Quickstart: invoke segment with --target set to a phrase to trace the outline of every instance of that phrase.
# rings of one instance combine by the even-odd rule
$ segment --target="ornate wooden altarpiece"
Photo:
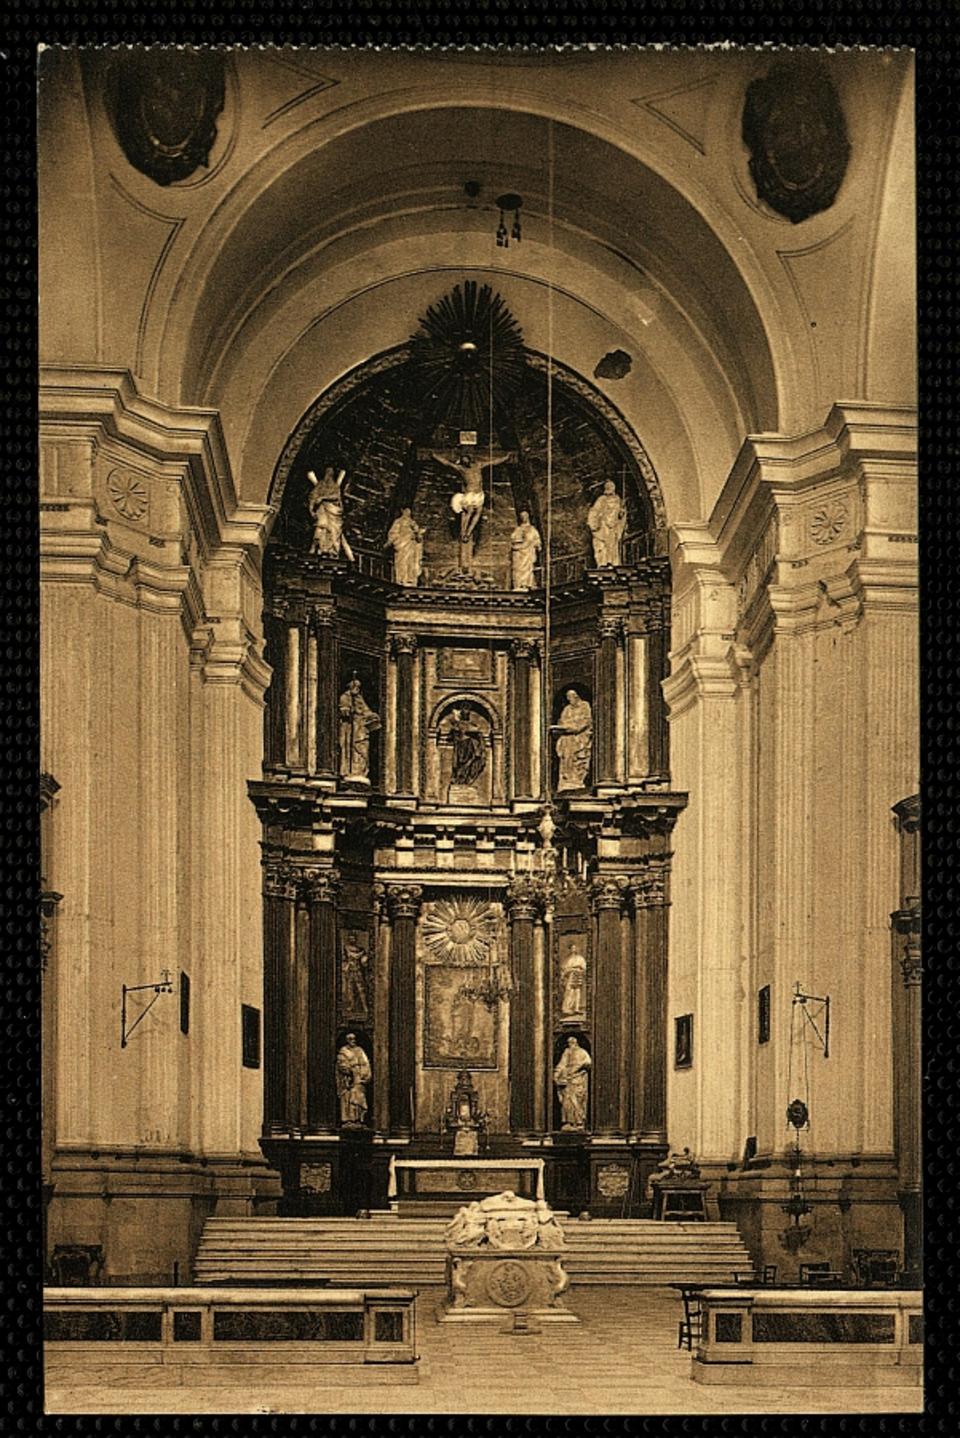
[[[461,378],[439,414],[421,402],[414,346],[349,378],[341,395],[318,402],[282,458],[273,493],[282,510],[264,562],[266,657],[274,672],[266,707],[263,776],[249,786],[262,826],[264,893],[264,1154],[282,1175],[284,1213],[346,1213],[385,1205],[389,1157],[452,1156],[454,1138],[443,1118],[459,1074],[467,1072],[485,1117],[486,1157],[543,1156],[553,1206],[602,1214],[639,1213],[648,1175],[666,1154],[667,938],[671,831],[686,796],[671,791],[661,685],[668,653],[669,575],[655,478],[640,447],[602,399],[568,371],[553,380],[555,474],[544,477],[543,364],[525,352],[508,400],[494,393],[498,426],[475,434],[516,457],[487,472],[487,499],[474,542],[475,572],[465,574],[449,500],[456,481],[423,454],[450,433],[450,420],[477,419],[492,396]],[[324,463],[345,469],[342,511],[351,556],[312,553],[306,473]],[[571,688],[593,706],[592,749],[582,787],[558,792],[554,725]],[[533,589],[511,590],[507,538],[524,506],[543,535],[552,503],[549,617],[542,564]],[[584,515],[611,476],[624,498],[628,519],[621,564],[595,568]],[[383,546],[388,527],[405,504],[431,533],[418,585],[396,584]],[[584,1128],[564,1128],[553,1071],[571,1033],[591,1057]],[[454,783],[452,727],[456,711],[469,714],[483,770],[466,785]],[[370,1061],[360,1117],[339,1057],[349,1035]],[[359,691],[368,720],[358,759],[348,754],[351,695]],[[473,311],[447,318],[453,365],[466,324],[480,330],[476,291]]]

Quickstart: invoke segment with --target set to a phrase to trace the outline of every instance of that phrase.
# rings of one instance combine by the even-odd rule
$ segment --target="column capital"
[[[618,643],[623,639],[624,630],[623,617],[601,614],[597,622],[598,633],[601,640],[612,639]]]
[[[312,866],[301,869],[301,876],[304,894],[312,904],[334,903],[339,890],[339,873],[334,867],[316,867]]]
[[[270,859],[263,862],[263,875],[264,893],[266,897],[292,900],[296,898],[298,883],[298,875],[295,867],[286,860]]]
[[[403,633],[391,636],[390,644],[393,655],[398,658],[401,654],[414,654],[418,647],[418,641],[416,635]]]
[[[590,902],[595,913],[604,910],[621,910],[627,901],[630,885],[630,881],[627,875],[605,875],[594,877],[590,884]]]
[[[660,863],[639,874],[630,876],[630,892],[636,909],[658,907],[666,905],[668,888],[668,864]]]
[[[510,652],[514,659],[525,660],[532,663],[537,662],[540,656],[540,649],[538,641],[533,638],[520,637],[512,640],[510,644]]]
[[[543,913],[544,898],[541,884],[533,876],[519,875],[508,882],[505,898],[505,905],[510,923],[520,920],[534,920]]]
[[[394,922],[403,918],[417,919],[419,913],[423,894],[422,886],[413,884],[387,884],[377,887],[377,896],[385,907],[390,919]]]

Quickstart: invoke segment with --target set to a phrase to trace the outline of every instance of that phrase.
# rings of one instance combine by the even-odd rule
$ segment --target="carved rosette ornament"
[[[753,81],[747,88],[742,124],[742,137],[751,154],[749,166],[759,199],[795,224],[832,206],[844,178],[851,154],[845,119],[835,87],[822,62],[806,54],[796,53],[776,61],[766,76]]]
[[[143,520],[148,509],[148,494],[142,479],[134,472],[122,469],[113,469],[107,477],[107,489],[111,500],[118,513],[124,518],[133,521]]]
[[[113,57],[107,90],[108,110],[116,138],[131,165],[161,186],[187,179],[199,167],[206,167],[217,134],[216,121],[223,107],[225,95],[225,59],[217,50],[193,50],[177,47],[152,47],[125,50]]]
[[[841,500],[833,500],[822,505],[810,516],[809,531],[811,541],[819,546],[826,546],[838,540],[844,532],[847,520],[847,508]]]

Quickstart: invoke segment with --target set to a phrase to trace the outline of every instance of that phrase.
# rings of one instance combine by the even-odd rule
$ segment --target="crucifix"
[[[473,537],[484,505],[483,470],[516,458],[515,451],[489,451],[482,459],[479,454],[471,455],[467,448],[462,446],[446,451],[420,449],[417,457],[430,458],[455,471],[462,480],[463,488],[451,497],[451,508],[460,518],[458,566],[461,571],[470,571],[473,555]]]

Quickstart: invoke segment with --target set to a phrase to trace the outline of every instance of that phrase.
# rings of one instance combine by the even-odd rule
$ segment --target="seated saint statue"
[[[586,1129],[588,1096],[588,1072],[592,1061],[589,1054],[581,1048],[576,1037],[572,1035],[567,1040],[567,1045],[554,1069],[554,1082],[558,1090],[562,1119],[562,1130],[582,1130]]]
[[[583,789],[590,763],[592,747],[592,712],[590,704],[573,689],[569,689],[566,694],[567,702],[560,714],[558,723],[552,727],[560,736],[555,744],[559,761],[558,792]]]
[[[405,586],[417,587],[421,572],[424,529],[415,523],[412,517],[411,509],[408,505],[394,521],[387,534],[386,546],[394,550],[394,576],[397,583]]]
[[[587,522],[592,534],[595,565],[599,567],[614,566],[621,563],[621,543],[626,525],[626,515],[624,506],[612,480],[607,480],[604,484],[602,494],[595,500],[588,513]]]
[[[523,509],[520,513],[520,521],[511,534],[511,579],[513,591],[526,590],[535,587],[534,569],[541,549],[541,536],[530,520],[529,510]]]

